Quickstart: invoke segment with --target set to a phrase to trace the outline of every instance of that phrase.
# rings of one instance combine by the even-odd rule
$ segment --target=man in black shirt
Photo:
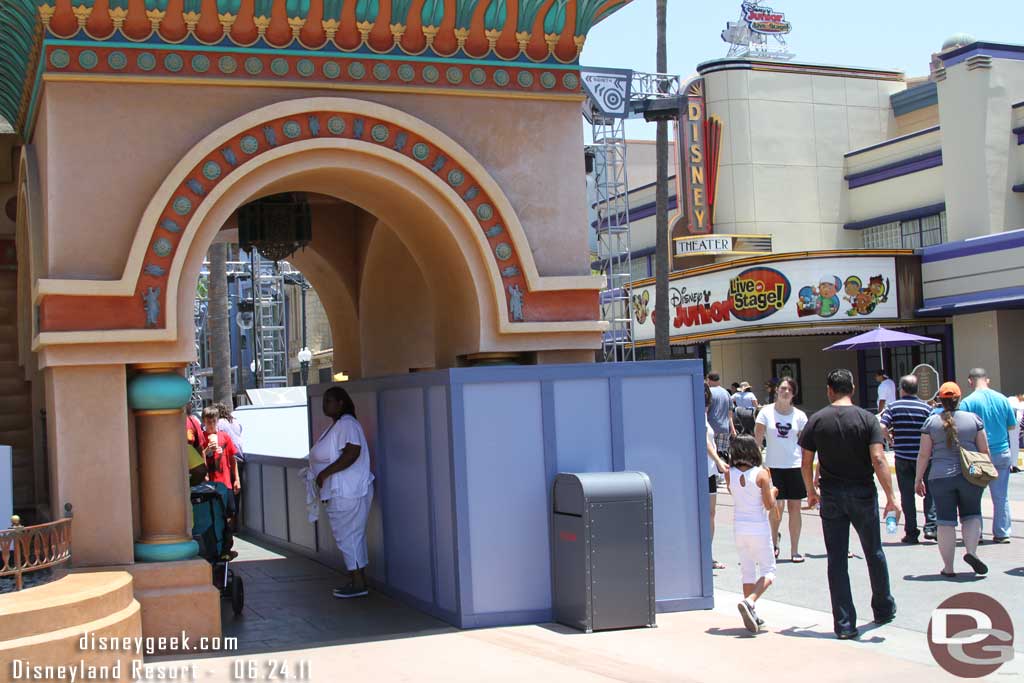
[[[877,491],[872,480],[872,474],[877,476],[886,497],[885,514],[894,511],[899,518],[900,509],[894,498],[889,467],[884,455],[882,430],[874,415],[852,404],[851,398],[854,388],[852,372],[838,368],[827,375],[827,394],[831,405],[814,413],[801,433],[799,442],[803,452],[802,473],[808,493],[808,506],[813,507],[820,501],[820,514],[828,561],[827,573],[836,635],[841,639],[856,638],[858,633],[848,571],[849,532],[851,523],[860,539],[868,569],[873,596],[871,602],[875,623],[884,624],[893,620],[897,608],[891,593],[886,560],[882,546]],[[820,492],[814,484],[813,463],[817,451],[820,473]]]

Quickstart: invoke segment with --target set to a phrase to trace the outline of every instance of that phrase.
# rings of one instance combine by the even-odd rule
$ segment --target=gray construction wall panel
[[[416,388],[381,391],[379,401],[380,423],[389,426],[379,434],[379,452],[386,461],[384,472],[385,493],[382,497],[386,525],[385,536],[389,585],[428,603],[433,600],[433,590],[429,516],[427,454],[423,390]]]
[[[265,526],[264,533],[278,539],[287,540],[287,530],[284,492],[284,478],[285,468],[262,464],[263,475],[262,490],[264,506],[264,518]]]
[[[429,422],[430,465],[434,522],[434,546],[436,603],[440,608],[452,611],[456,610],[456,572],[454,535],[455,525],[453,514],[450,457],[449,409],[446,386],[436,386],[427,389]]]
[[[553,382],[556,451],[557,455],[557,468],[559,472],[595,472],[612,470],[612,454],[608,380],[604,378],[579,380],[557,380]]]
[[[299,468],[288,468],[284,470],[288,492],[288,518],[290,537],[291,542],[311,550],[315,550],[315,529],[314,524],[309,522],[306,501],[306,487],[303,479],[298,476]]]
[[[625,469],[646,472],[652,480],[655,524],[656,594],[658,601],[701,596],[701,551],[695,540],[700,538],[698,496],[707,496],[707,476],[698,478],[693,432],[693,378],[684,376],[651,376],[647,377],[623,377],[622,382],[622,408],[625,451]],[[699,462],[706,469],[703,456]]]
[[[543,434],[540,381],[463,384],[463,400],[466,430],[464,455],[467,477],[468,513],[459,520],[469,525],[473,610],[476,614],[530,610],[549,609],[551,602],[547,484],[543,453]]]

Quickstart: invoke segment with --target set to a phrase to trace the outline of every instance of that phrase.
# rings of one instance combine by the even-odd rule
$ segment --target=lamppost
[[[300,365],[300,370],[301,382],[303,386],[308,385],[308,376],[309,368],[312,357],[312,353],[305,345],[296,355]]]

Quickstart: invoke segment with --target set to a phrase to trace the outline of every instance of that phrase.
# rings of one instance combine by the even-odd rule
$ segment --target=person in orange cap
[[[923,425],[915,484],[916,493],[922,497],[930,490],[935,505],[938,545],[943,564],[940,575],[950,578],[955,577],[954,564],[957,518],[958,512],[965,552],[963,559],[978,576],[988,573],[988,567],[976,556],[981,534],[981,500],[984,489],[968,481],[962,474],[960,448],[988,454],[988,445],[983,422],[977,415],[958,409],[962,393],[956,382],[947,382],[940,386],[937,396],[944,410],[930,416]]]

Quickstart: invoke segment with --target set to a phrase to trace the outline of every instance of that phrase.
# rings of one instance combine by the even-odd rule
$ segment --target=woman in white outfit
[[[349,583],[333,590],[335,598],[348,598],[368,595],[365,568],[368,563],[366,528],[373,495],[373,475],[370,469],[370,454],[363,429],[356,418],[354,405],[348,393],[340,387],[330,387],[323,396],[323,413],[333,419],[331,426],[327,428],[314,445],[309,456],[310,465],[330,522],[333,535],[349,572]]]
[[[802,450],[798,443],[798,437],[808,421],[807,415],[792,404],[798,388],[791,377],[785,377],[778,381],[775,401],[761,410],[757,416],[754,435],[758,445],[766,441],[765,464],[769,469],[772,483],[779,491],[777,498],[778,515],[772,517],[771,524],[775,558],[779,556],[781,516],[784,511],[789,511],[790,558],[793,563],[803,563],[805,558],[799,553],[799,543],[802,523],[801,502],[807,495],[801,472]]]

